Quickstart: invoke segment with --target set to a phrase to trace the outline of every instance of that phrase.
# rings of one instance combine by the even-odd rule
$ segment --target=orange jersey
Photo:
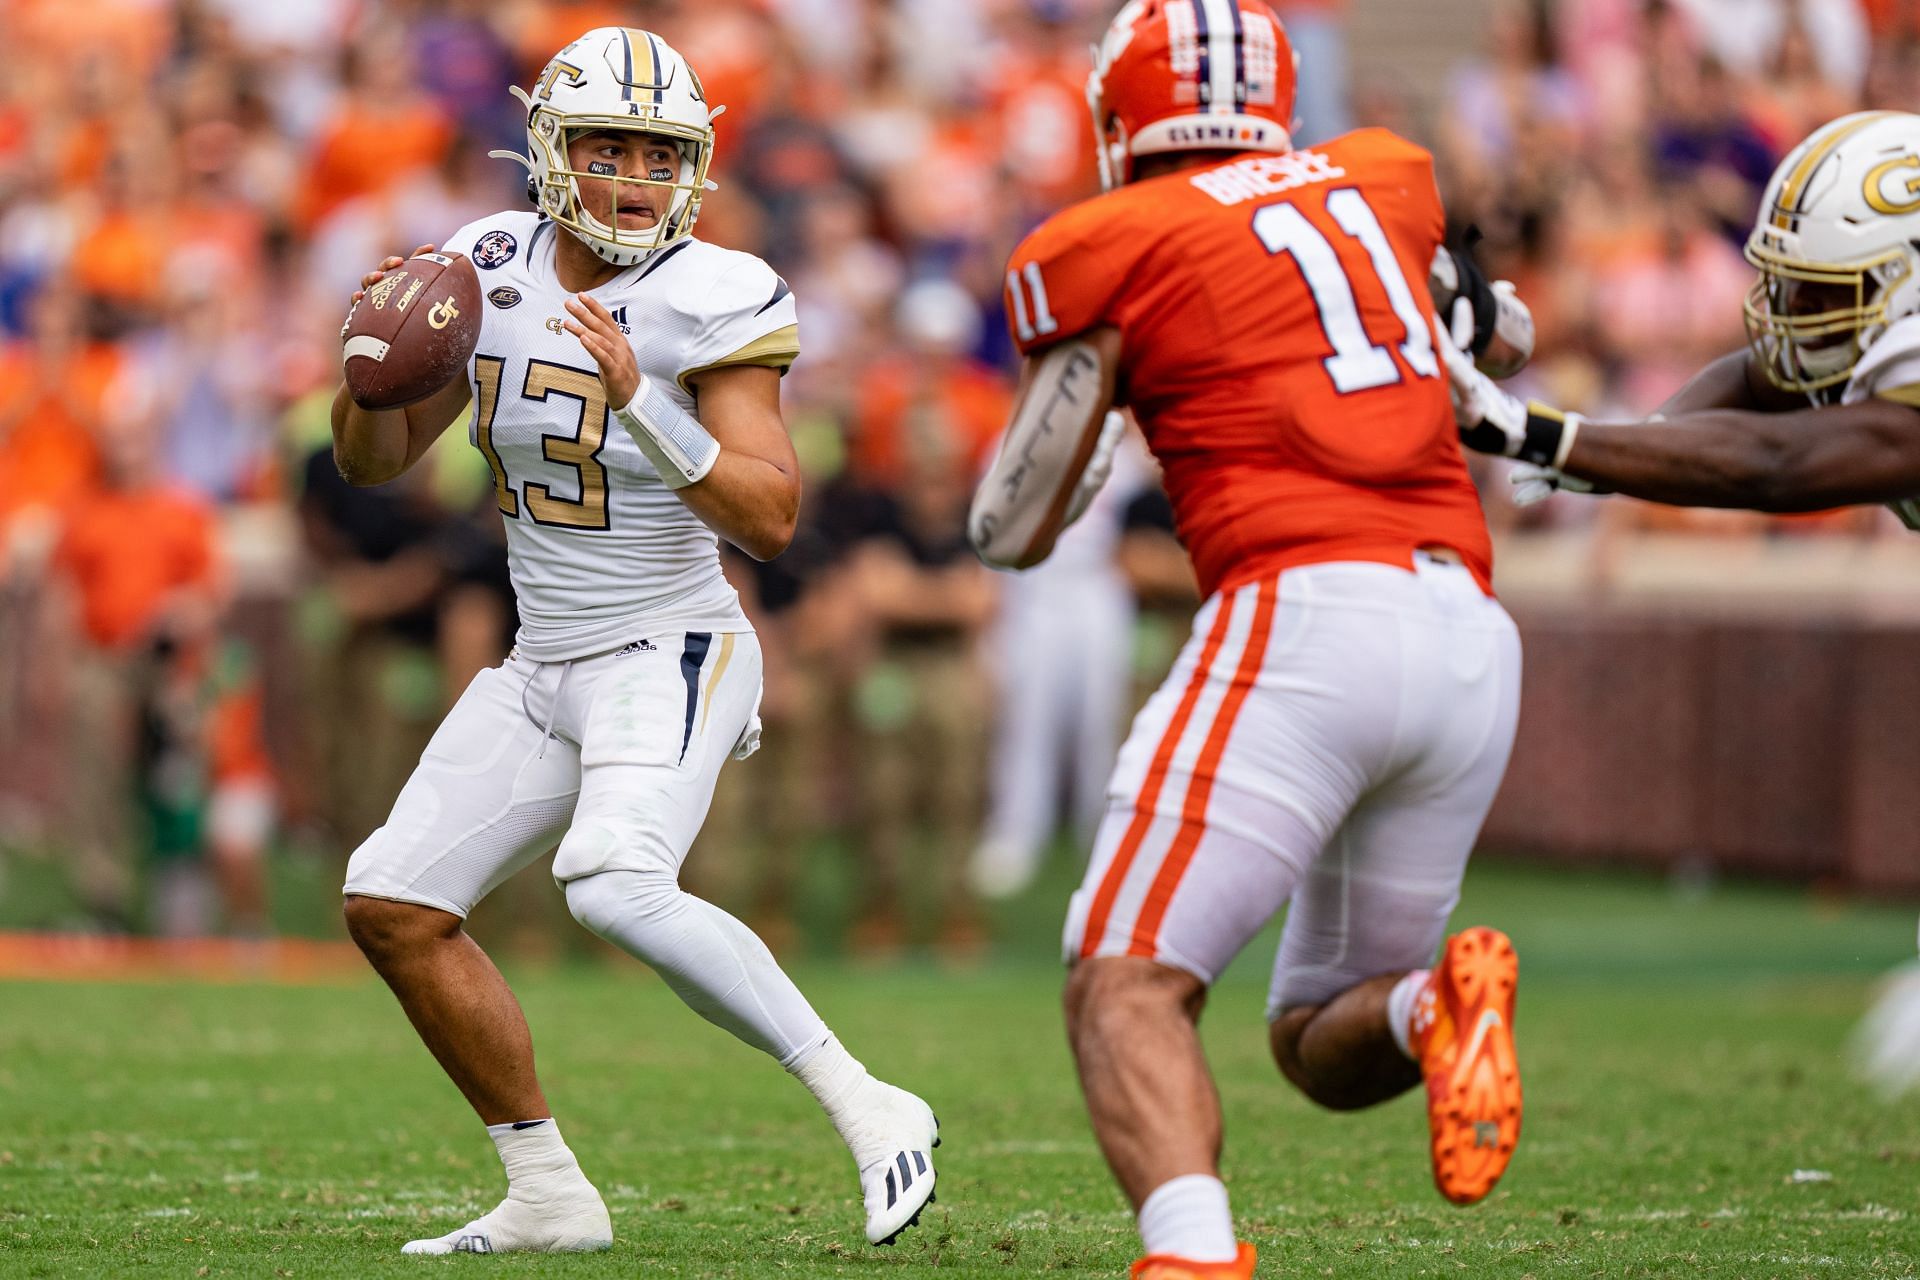
[[[1217,165],[1139,181],[1062,211],[1031,234],[1011,258],[1006,304],[1016,343],[1027,354],[1095,327],[1114,326],[1122,335],[1121,399],[1131,406],[1162,469],[1179,533],[1206,594],[1303,564],[1357,559],[1409,566],[1418,547],[1451,547],[1489,589],[1492,546],[1458,442],[1431,321],[1428,269],[1445,230],[1429,153],[1385,130],[1368,129],[1286,155],[1236,154]]]
[[[215,516],[211,508],[194,495],[156,486],[133,491],[98,490],[73,505],[56,554],[56,562],[78,588],[82,622],[89,639],[100,648],[127,650],[143,640],[174,593],[184,589],[213,590],[218,580]]]

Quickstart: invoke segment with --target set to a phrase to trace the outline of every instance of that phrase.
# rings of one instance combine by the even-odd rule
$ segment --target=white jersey
[[[1874,398],[1890,400],[1920,408],[1920,314],[1895,321],[1869,348],[1857,364],[1842,394],[1842,404],[1855,404]],[[1887,505],[1911,531],[1920,532],[1920,497]]]
[[[532,212],[504,212],[464,226],[440,247],[469,256],[479,275],[485,315],[468,375],[475,402],[468,436],[490,464],[507,532],[510,571],[520,614],[519,651],[538,662],[572,659],[617,649],[652,632],[750,630],[736,595],[721,573],[717,537],[661,481],[638,447],[612,417],[592,358],[562,324],[568,297],[555,270],[555,237],[570,234]],[[690,412],[696,407],[687,379],[702,371],[736,365],[790,366],[798,351],[796,303],[785,283],[759,258],[688,238],[659,251],[592,292],[629,334],[639,369]]]

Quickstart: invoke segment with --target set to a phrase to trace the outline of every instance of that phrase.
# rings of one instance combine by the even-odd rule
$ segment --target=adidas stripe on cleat
[[[891,1245],[902,1233],[917,1224],[927,1205],[935,1201],[937,1176],[932,1153],[941,1143],[937,1118],[922,1100],[902,1090],[882,1085],[888,1094],[883,1118],[874,1118],[894,1132],[887,1155],[860,1168],[868,1241],[877,1246]]]
[[[1411,1038],[1427,1088],[1431,1155],[1436,1186],[1446,1199],[1461,1206],[1485,1198],[1504,1173],[1514,1153],[1520,1132],[1523,1100],[1513,1029],[1518,966],[1516,952],[1506,935],[1491,928],[1475,927],[1454,935],[1415,1003]]]

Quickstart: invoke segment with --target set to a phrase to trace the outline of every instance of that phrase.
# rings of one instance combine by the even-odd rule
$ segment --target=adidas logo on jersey
[[[631,335],[631,329],[628,322],[626,305],[622,305],[612,310],[611,314],[614,322],[624,335]]]
[[[649,639],[642,639],[627,645],[618,651],[615,656],[626,656],[640,652],[652,652],[657,651],[657,647]]]

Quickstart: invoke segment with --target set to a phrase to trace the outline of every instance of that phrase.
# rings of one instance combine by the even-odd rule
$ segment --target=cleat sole
[[[1496,930],[1473,927],[1450,940],[1437,978],[1452,1028],[1450,1040],[1421,1063],[1428,1090],[1432,1165],[1436,1187],[1447,1200],[1457,1205],[1470,1205],[1487,1196],[1502,1176],[1516,1147],[1521,1123],[1522,1095],[1512,1033],[1517,958],[1510,941]]]

